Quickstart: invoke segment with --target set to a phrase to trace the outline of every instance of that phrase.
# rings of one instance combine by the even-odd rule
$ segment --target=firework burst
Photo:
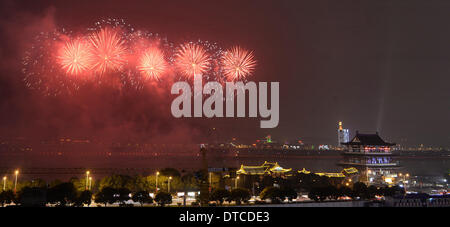
[[[85,86],[106,86],[113,84],[115,88],[128,90],[132,89],[141,90],[148,86],[164,87],[174,81],[181,80],[201,74],[204,81],[216,81],[222,84],[226,81],[244,79],[253,74],[256,64],[252,52],[236,47],[225,51],[215,42],[204,41],[200,40],[177,45],[168,41],[167,37],[144,30],[137,30],[121,19],[105,19],[95,23],[95,26],[86,28],[87,32],[77,31],[73,32],[64,28],[37,34],[30,46],[24,53],[22,64],[23,82],[30,89],[39,91],[46,95],[53,96],[68,94],[74,94]],[[88,80],[83,80],[82,77],[93,78]]]
[[[90,36],[90,40],[92,47],[93,61],[93,65],[92,67],[94,71],[101,74],[105,73],[110,70],[115,71],[119,70],[126,62],[125,57],[127,50],[125,45],[125,41],[120,35],[118,30],[107,27],[95,32]]]
[[[79,38],[71,40],[65,43],[63,47],[59,50],[58,61],[63,69],[67,74],[74,75],[78,75],[85,72],[91,68],[92,62],[92,56],[90,50],[90,44],[83,39]]]
[[[252,53],[239,47],[233,47],[233,48],[225,52],[222,58],[223,70],[224,76],[231,80],[235,80],[244,79],[248,76],[252,74],[256,66],[256,62]]]
[[[176,53],[176,58],[175,63],[177,67],[184,75],[189,76],[193,76],[196,74],[201,74],[205,73],[208,69],[210,65],[210,57],[203,47],[199,45],[191,43],[188,43],[181,46],[177,54]]]
[[[154,47],[146,50],[142,55],[139,60],[138,70],[144,75],[145,75],[150,78],[157,79],[159,79],[161,75],[165,72],[167,68],[167,64],[164,58],[163,54],[158,48]]]

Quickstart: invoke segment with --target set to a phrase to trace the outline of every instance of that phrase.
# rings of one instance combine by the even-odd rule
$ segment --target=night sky
[[[148,1],[78,1],[2,1],[0,8],[0,120],[2,136],[50,137],[69,136],[96,136],[108,139],[145,139],[153,138],[177,141],[204,141],[209,133],[209,128],[216,127],[222,139],[237,137],[245,141],[253,141],[268,134],[276,141],[295,141],[301,138],[304,142],[335,144],[337,139],[337,122],[342,120],[353,136],[356,130],[363,132],[380,132],[383,137],[393,142],[411,145],[420,144],[450,146],[450,110],[449,106],[450,62],[450,1],[298,1]],[[259,129],[259,119],[195,119],[173,119],[169,112],[171,99],[157,100],[151,91],[134,99],[130,93],[124,97],[116,97],[114,92],[105,91],[88,93],[69,98],[64,97],[54,98],[41,97],[26,89],[21,80],[21,56],[35,33],[55,28],[82,29],[103,18],[122,18],[138,29],[150,30],[163,35],[175,43],[199,39],[213,41],[225,48],[238,44],[254,51],[258,64],[255,74],[249,79],[256,81],[280,81],[280,123],[276,129]]]

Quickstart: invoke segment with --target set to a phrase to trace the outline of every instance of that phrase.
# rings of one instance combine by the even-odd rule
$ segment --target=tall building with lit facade
[[[367,184],[374,185],[379,185],[394,184],[397,177],[397,170],[399,166],[399,162],[395,160],[395,156],[392,152],[392,147],[396,144],[386,142],[377,134],[361,134],[357,131],[355,136],[351,141],[341,144],[346,147],[345,151],[342,153],[343,157],[342,161],[338,164],[345,168],[352,167],[356,168],[360,173],[359,180]]]
[[[349,142],[349,130],[347,129],[343,129],[343,127],[342,122],[339,122],[338,133],[338,146],[342,146],[342,143],[346,143]]]

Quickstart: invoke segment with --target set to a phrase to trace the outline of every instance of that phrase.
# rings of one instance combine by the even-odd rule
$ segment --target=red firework
[[[90,52],[90,44],[83,39],[79,38],[77,39],[71,40],[65,43],[63,47],[59,50],[58,55],[58,61],[61,66],[63,70],[65,70],[67,74],[76,75],[83,73],[87,70],[89,70],[92,65],[92,56]]]
[[[222,58],[222,62],[223,66],[224,74],[229,80],[236,80],[244,78],[252,74],[254,70],[256,65],[256,61],[252,53],[239,47],[233,47],[232,49],[225,52]]]
[[[199,45],[190,43],[182,45],[180,49],[176,55],[176,66],[181,72],[187,76],[193,76],[196,74],[202,74],[207,71],[210,64],[210,57],[203,48]]]
[[[118,31],[110,28],[104,28],[99,31],[94,33],[90,36],[90,40],[92,45],[92,51],[94,63],[92,69],[97,72],[102,74],[109,70],[117,70],[126,63],[124,57],[126,53],[126,48],[124,39],[120,35]]]
[[[164,61],[164,56],[162,52],[157,48],[156,47],[152,47],[152,48],[147,49],[142,55],[139,60],[137,68],[142,74],[154,79],[159,79],[161,75],[165,72],[167,68],[167,64],[165,60]]]

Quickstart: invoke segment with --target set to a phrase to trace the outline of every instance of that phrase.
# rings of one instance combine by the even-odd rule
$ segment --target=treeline
[[[131,200],[142,205],[155,203],[161,206],[172,203],[172,197],[170,193],[159,191],[153,200],[148,191],[140,191],[132,193],[129,189],[125,188],[116,189],[111,187],[105,187],[94,195],[90,190],[86,190],[79,192],[72,182],[65,182],[49,188],[37,187],[25,187],[17,193],[14,193],[13,190],[5,190],[0,193],[0,202],[2,206],[13,203],[16,205],[29,206],[42,206],[51,205],[59,207],[74,206],[72,207],[90,206],[94,198],[96,203],[106,206],[109,204],[119,203],[119,206],[129,206],[124,202]]]
[[[397,186],[387,187],[389,186],[381,187],[377,187],[372,185],[368,187],[362,182],[356,182],[351,188],[346,186],[336,186],[316,187],[312,187],[307,196],[314,201],[335,200],[339,199],[343,197],[348,197],[352,199],[359,199],[364,200],[373,199],[377,196],[381,197],[384,196],[405,195],[405,190],[402,188]]]
[[[117,203],[121,206],[127,206],[126,201],[131,200],[142,205],[147,204],[157,204],[162,206],[172,203],[172,197],[170,192],[198,190],[199,186],[199,176],[195,173],[190,173],[180,172],[175,169],[167,168],[159,171],[158,175],[141,176],[115,175],[107,176],[93,182],[85,178],[72,178],[67,182],[56,180],[48,183],[40,179],[36,179],[29,181],[20,181],[16,186],[11,182],[5,182],[5,189],[0,194],[0,203],[2,206],[13,203],[17,205],[30,206],[44,206],[48,204],[55,206],[80,206],[89,205],[94,201],[99,204],[107,205]],[[157,192],[157,186],[159,190],[152,199],[149,192]],[[16,193],[13,192],[16,187]]]
[[[113,175],[104,177],[92,182],[85,178],[72,178],[67,182],[55,181],[48,183],[42,180],[22,181],[17,185],[17,193],[12,192],[14,187],[9,181],[5,190],[0,193],[0,202],[2,206],[11,203],[27,206],[43,206],[47,205],[58,206],[90,206],[93,202],[107,206],[111,204],[119,204],[119,206],[131,206],[125,202],[131,200],[140,204],[151,204],[163,206],[172,203],[172,193],[178,192],[199,191],[201,176],[197,173],[180,172],[171,168],[160,170],[159,175],[141,176]],[[266,199],[274,203],[281,203],[286,200],[291,201],[297,198],[298,194],[307,194],[309,198],[315,201],[334,200],[346,198],[367,200],[380,196],[391,196],[405,193],[404,189],[399,187],[383,187],[367,186],[360,182],[353,183],[348,179],[333,179],[328,177],[311,174],[298,173],[287,178],[267,176],[248,178],[242,177],[240,187],[229,190],[225,189],[225,184],[216,184],[209,196],[209,200],[220,206],[226,202],[235,204],[248,203],[252,195],[259,195],[261,200],[254,203],[264,203]],[[152,198],[149,194],[157,192]],[[198,201],[191,204],[198,205]]]

